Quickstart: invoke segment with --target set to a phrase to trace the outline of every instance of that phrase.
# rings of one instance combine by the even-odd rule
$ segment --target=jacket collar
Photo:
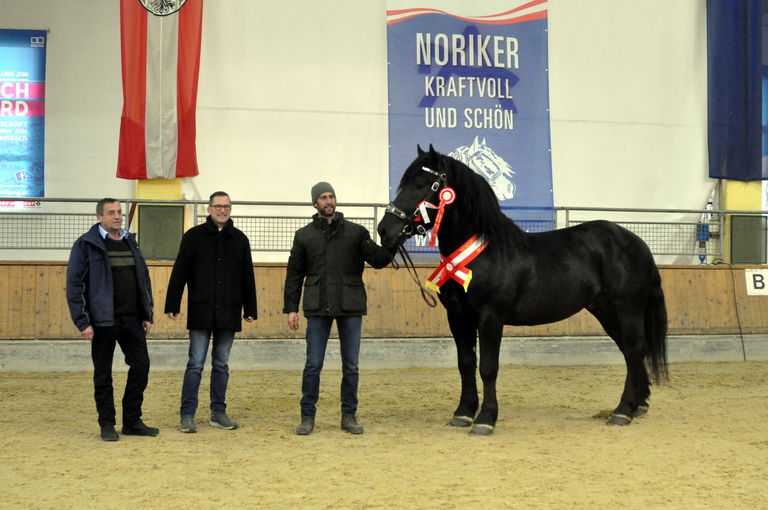
[[[90,230],[83,235],[83,239],[98,248],[106,251],[104,243],[104,239],[101,235],[99,227],[101,226],[98,222],[92,226]],[[134,240],[134,234],[130,232],[127,232],[123,239]]]
[[[219,232],[219,228],[213,221],[210,215],[206,219],[206,224],[205,222],[207,232],[213,234]],[[221,231],[223,233],[230,234],[233,228],[233,220],[230,218],[224,226]]]
[[[108,235],[108,231],[105,229],[99,224],[98,225],[99,235],[100,235],[102,239],[106,239],[107,235]],[[120,230],[119,228],[119,240],[121,240],[125,238],[128,234],[126,230],[121,228]]]
[[[318,213],[315,213],[312,217],[313,222],[316,226],[322,230],[326,227],[328,221],[324,218],[320,217]],[[343,224],[344,220],[344,216],[342,212],[336,211],[335,216],[331,222],[337,224],[334,226],[339,226]]]

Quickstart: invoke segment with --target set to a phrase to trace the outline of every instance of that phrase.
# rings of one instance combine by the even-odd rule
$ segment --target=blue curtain
[[[762,101],[762,70],[761,47],[762,4],[766,0],[707,0],[708,84],[708,123],[709,177],[745,181],[768,179],[762,168]]]

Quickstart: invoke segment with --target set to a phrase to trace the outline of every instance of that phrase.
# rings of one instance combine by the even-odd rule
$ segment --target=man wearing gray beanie
[[[335,319],[338,329],[342,362],[341,401],[341,429],[352,434],[363,434],[363,427],[356,420],[357,405],[358,367],[362,320],[367,311],[366,304],[367,299],[362,278],[365,261],[375,268],[382,268],[390,263],[394,253],[376,244],[365,227],[345,219],[342,213],[336,211],[336,198],[334,188],[328,182],[319,182],[311,188],[312,205],[317,211],[308,225],[296,231],[287,267],[284,295],[284,309],[290,329],[297,330],[299,321],[298,310],[303,291],[303,311],[307,320],[306,341],[306,360],[302,378],[301,421],[296,430],[297,435],[307,435],[313,432],[319,393],[320,377],[331,327]]]
[[[311,198],[313,206],[316,204],[319,196],[324,193],[331,193],[335,196],[335,192],[333,188],[329,183],[320,181],[311,188]]]

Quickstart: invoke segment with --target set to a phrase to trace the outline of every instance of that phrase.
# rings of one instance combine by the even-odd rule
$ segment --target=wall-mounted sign
[[[47,32],[39,30],[14,30],[0,29],[0,196],[19,197],[44,197],[44,152],[45,74]]]

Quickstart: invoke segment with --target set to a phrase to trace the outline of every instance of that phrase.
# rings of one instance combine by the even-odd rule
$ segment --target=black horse
[[[462,163],[436,152],[431,145],[426,153],[418,146],[418,156],[404,173],[395,198],[377,227],[383,245],[394,249],[415,233],[423,233],[439,223],[438,242],[443,262],[430,278],[431,286],[439,288],[439,298],[447,312],[448,322],[456,344],[461,381],[461,397],[450,423],[454,426],[472,426],[471,433],[487,435],[493,433],[498,413],[496,386],[503,325],[536,325],[562,320],[585,308],[594,315],[625,356],[627,374],[621,400],[607,421],[613,425],[625,425],[647,412],[650,384],[647,363],[656,383],[667,378],[666,340],[667,318],[659,272],[648,247],[638,236],[609,221],[591,221],[572,227],[541,233],[526,233],[503,214],[492,189],[484,179]],[[476,380],[478,334],[480,351],[479,369],[484,389],[480,412]]]

